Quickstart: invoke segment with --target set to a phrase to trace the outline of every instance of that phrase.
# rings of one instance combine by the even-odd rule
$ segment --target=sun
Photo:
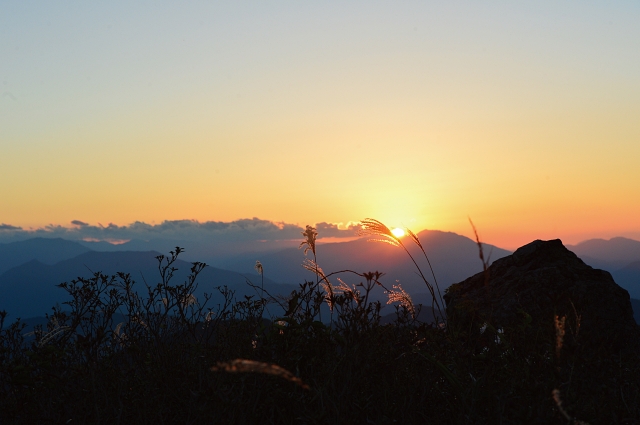
[[[392,234],[397,238],[403,237],[405,235],[405,231],[403,229],[399,228],[395,228],[391,230]]]

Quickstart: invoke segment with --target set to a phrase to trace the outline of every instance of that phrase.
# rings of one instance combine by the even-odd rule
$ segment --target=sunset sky
[[[445,230],[471,236],[470,216],[486,242],[511,249],[536,239],[560,238],[568,244],[595,237],[624,236],[640,240],[640,2],[635,1],[435,2],[320,1],[312,2],[121,2],[1,2],[0,10],[0,224],[29,229],[53,224],[71,226],[71,221],[124,225],[138,221],[154,224],[167,220],[230,221],[251,217],[294,224],[349,223],[371,216],[393,226]]]

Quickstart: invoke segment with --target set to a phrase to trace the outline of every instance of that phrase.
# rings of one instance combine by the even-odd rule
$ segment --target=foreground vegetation
[[[0,315],[0,424],[48,423],[225,423],[376,424],[425,423],[448,424],[549,423],[640,423],[640,367],[635,359],[613,356],[591,359],[574,340],[569,350],[562,344],[579,330],[578,317],[557,318],[555,330],[538,329],[524,310],[521,323],[512,329],[496,329],[486,322],[458,327],[454,316],[444,320],[442,299],[434,277],[429,280],[418,266],[418,274],[432,294],[433,302],[434,322],[424,323],[417,320],[419,309],[401,287],[386,287],[382,273],[346,271],[328,275],[316,264],[315,229],[307,227],[302,245],[309,257],[304,266],[315,273],[315,280],[304,283],[288,297],[277,298],[264,291],[260,282],[252,283],[257,295],[237,300],[228,288],[218,288],[226,301],[215,306],[193,296],[204,263],[194,263],[187,281],[174,283],[173,266],[181,251],[179,247],[167,257],[158,257],[160,278],[157,286],[137,285],[127,273],[109,277],[101,274],[60,285],[72,297],[65,309],[54,308],[46,326],[27,335],[23,323],[4,324],[5,314]],[[373,291],[385,291],[395,305],[397,318],[392,324],[381,324],[381,303],[368,301]],[[382,224],[372,220],[363,222],[365,230],[401,248],[408,249]],[[428,260],[416,235],[409,233],[409,238],[424,256],[412,258],[416,264]],[[331,306],[331,314],[321,316],[323,303]],[[588,370],[588,379],[578,378],[577,370]],[[358,285],[346,284],[356,278]]]

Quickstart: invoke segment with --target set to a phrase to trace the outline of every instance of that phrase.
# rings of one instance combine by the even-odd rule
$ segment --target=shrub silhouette
[[[593,384],[562,395],[554,391],[572,368],[582,367],[580,346],[559,357],[555,351],[560,330],[532,339],[527,312],[522,312],[522,323],[512,329],[495,329],[489,324],[474,324],[471,329],[447,325],[437,281],[427,279],[412,255],[418,274],[432,294],[436,322],[423,324],[418,318],[419,309],[401,287],[385,286],[383,272],[345,270],[326,274],[317,262],[314,227],[307,226],[301,246],[313,256],[304,265],[315,274],[315,280],[304,282],[287,297],[272,296],[260,285],[250,283],[258,294],[237,299],[232,289],[216,287],[225,301],[212,306],[210,294],[199,300],[193,297],[204,263],[193,263],[186,281],[174,283],[174,267],[182,248],[158,257],[159,282],[154,286],[135,283],[129,274],[104,275],[99,273],[58,286],[72,297],[64,309],[54,308],[45,326],[25,335],[25,325],[19,321],[5,325],[6,313],[0,314],[0,423],[302,423],[306,424],[345,423],[410,423],[475,424],[514,423],[576,423],[575,416],[593,423],[638,423],[640,419],[640,370],[638,363],[619,358],[617,364],[606,361],[593,371]],[[381,303],[370,301],[372,291],[386,291],[390,301],[397,302],[395,322],[384,325],[380,324]],[[381,223],[367,218],[363,230],[409,252],[408,248]],[[408,230],[409,237],[429,261],[417,236]],[[324,302],[330,306],[331,316],[322,320],[321,312]],[[572,319],[561,318],[563,335]],[[260,275],[267,271],[258,262]]]

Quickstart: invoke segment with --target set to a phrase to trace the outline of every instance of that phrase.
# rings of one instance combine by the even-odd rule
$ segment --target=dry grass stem
[[[581,425],[589,425],[588,423],[577,419],[573,417],[564,409],[559,389],[553,389],[552,394],[553,398],[556,405],[561,414],[572,424]]]
[[[556,334],[556,356],[560,358],[560,353],[562,349],[565,332],[565,321],[566,317],[564,316],[560,317],[556,315],[554,318]]]
[[[436,319],[444,322],[445,318],[443,311],[444,307],[444,303],[434,271],[429,259],[417,235],[408,229],[406,229],[406,233],[410,236],[411,240],[419,247],[426,260],[434,280],[433,286],[425,276],[415,259],[403,243],[400,238],[396,237],[388,227],[379,221],[371,218],[365,218],[361,223],[361,229],[358,235],[371,235],[383,237],[381,239],[371,239],[368,241],[389,243],[394,246],[399,246],[405,251],[412,261],[417,269],[419,275],[426,285],[429,292],[432,298],[432,309],[438,313]]]
[[[287,370],[277,365],[268,363],[244,359],[236,359],[229,362],[218,362],[216,366],[212,367],[210,371],[217,372],[222,371],[232,373],[256,373],[273,375],[294,383],[304,389],[309,391],[310,387],[299,378]]]
[[[472,227],[474,234],[476,243],[478,247],[479,257],[483,265],[484,278],[485,278],[484,284],[488,289],[490,282],[490,275],[489,270],[490,258],[489,254],[489,258],[485,259],[484,254],[483,246],[479,237],[479,235],[475,226],[470,217],[469,221]]]

